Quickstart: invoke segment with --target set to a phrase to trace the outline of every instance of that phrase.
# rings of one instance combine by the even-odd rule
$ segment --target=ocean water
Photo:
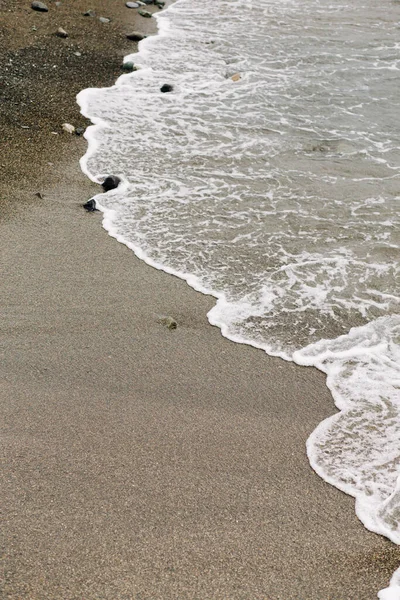
[[[339,412],[319,425],[309,438],[307,447],[310,464],[323,479],[356,498],[356,512],[366,527],[400,544],[400,265],[400,2],[396,0],[201,0],[180,0],[156,16],[160,33],[141,42],[138,53],[129,57],[141,69],[121,77],[113,88],[85,90],[77,97],[82,111],[95,125],[88,129],[89,148],[80,165],[96,182],[113,173],[124,179],[119,188],[97,197],[107,231],[152,265],[183,278],[196,289],[215,296],[216,304],[207,317],[230,339],[262,348],[269,354],[321,369],[327,374],[327,382]],[[400,600],[400,570],[393,575],[390,587],[378,593],[381,599]],[[160,85],[171,82],[174,92],[161,94]]]

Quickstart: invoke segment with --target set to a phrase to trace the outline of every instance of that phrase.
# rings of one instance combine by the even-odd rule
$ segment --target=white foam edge
[[[95,135],[97,128],[106,128],[110,126],[105,120],[91,116],[89,112],[89,97],[97,91],[107,89],[111,90],[125,85],[127,80],[137,75],[137,71],[132,71],[134,72],[121,74],[113,85],[106,88],[87,88],[78,93],[76,97],[76,101],[80,107],[80,111],[83,116],[91,120],[93,124],[86,129],[84,136],[88,143],[86,153],[80,158],[80,166],[83,173],[94,182],[99,183],[104,174],[99,174],[95,175],[88,169],[88,162],[90,158],[96,151],[99,145]],[[157,25],[157,31],[154,35],[150,35],[139,42],[137,51],[124,56],[123,63],[131,61],[133,62],[136,56],[150,53],[150,47],[153,42],[154,38],[163,37],[167,37],[171,31],[170,22],[168,19],[168,13],[173,12],[178,4],[185,2],[185,0],[174,0],[169,6],[158,13],[153,13],[153,17],[156,21]],[[140,69],[141,73],[153,71],[150,67]]]
[[[327,375],[326,384],[332,395],[335,404],[340,412],[327,418],[318,425],[309,437],[306,444],[307,454],[310,465],[323,480],[347,494],[355,498],[355,511],[357,516],[366,528],[372,532],[387,537],[396,545],[400,544],[399,533],[393,531],[375,518],[370,504],[362,494],[357,494],[352,487],[329,476],[317,462],[314,456],[314,440],[319,437],[320,433],[331,428],[332,423],[346,413],[347,403],[337,392],[333,383],[335,372],[322,364],[328,358],[354,356],[354,348],[351,353],[347,351],[332,353],[329,350],[313,357],[301,355],[301,350],[293,354],[293,361],[302,366],[313,366]],[[400,600],[400,566],[393,574],[388,587],[378,592],[378,599],[383,600]],[[389,502],[400,486],[400,476],[393,492],[386,500],[383,505]],[[347,335],[354,333],[361,327],[355,327],[350,329]],[[368,351],[360,348],[359,355],[365,355]]]
[[[274,350],[266,344],[258,344],[240,336],[230,334],[227,325],[213,314],[220,310],[223,304],[229,304],[224,294],[206,288],[200,283],[199,278],[191,274],[180,272],[154,261],[138,246],[128,241],[116,231],[112,224],[116,212],[101,204],[102,193],[94,196],[98,209],[103,212],[103,227],[112,237],[132,250],[137,257],[152,267],[182,279],[195,290],[205,295],[209,295],[217,299],[216,306],[211,309],[207,315],[210,324],[219,327],[223,336],[236,343],[248,345],[263,350],[268,354],[292,362],[291,357],[286,353]],[[96,137],[96,131],[100,128],[110,128],[108,122],[100,118],[91,116],[89,110],[89,96],[96,92],[106,88],[87,88],[78,93],[76,99],[84,116],[92,121],[93,125],[87,127],[84,136],[88,143],[87,152],[80,158],[80,166],[83,173],[94,182],[100,183],[104,177],[110,173],[94,175],[89,169],[88,164],[90,157],[95,154],[100,144]],[[156,36],[167,36],[170,31],[170,25],[165,16],[168,12],[172,12],[179,3],[183,3],[186,0],[176,0],[160,13],[153,14],[157,21],[158,31]],[[124,57],[123,62],[133,61],[136,55],[146,52],[155,35],[151,35],[138,43],[138,52],[130,54]],[[123,86],[127,78],[135,77],[137,71],[131,73],[123,74],[118,78],[114,85],[107,88],[111,90]],[[113,193],[122,194],[127,188],[128,183],[123,173],[113,173],[121,178],[122,183]],[[141,72],[151,72],[152,68],[142,68]]]
[[[224,313],[223,305],[227,306],[230,304],[226,297],[223,293],[205,287],[197,276],[177,270],[157,262],[150,257],[146,253],[141,247],[125,239],[123,235],[119,234],[113,224],[114,219],[117,213],[101,204],[102,193],[94,197],[97,207],[103,214],[103,219],[102,223],[103,227],[109,234],[113,238],[133,251],[136,256],[150,266],[164,272],[183,280],[192,288],[197,292],[214,297],[217,301],[215,306],[207,313],[207,317],[210,324],[219,328],[223,336],[233,342],[250,346],[265,351],[268,355],[281,358],[289,362],[293,362],[291,357],[287,353],[275,350],[267,344],[259,344],[241,336],[230,334],[228,325],[216,316],[215,313]],[[121,184],[117,189],[120,194],[126,186]]]
[[[278,357],[290,362],[294,362],[302,366],[313,366],[326,373],[325,369],[321,368],[320,360],[310,361],[303,361],[295,354],[290,357],[287,353],[274,350],[266,344],[259,344],[241,336],[230,334],[228,325],[216,316],[223,311],[222,306],[230,304],[224,294],[205,288],[197,276],[179,271],[156,262],[152,259],[138,246],[124,239],[113,226],[113,221],[117,211],[102,206],[101,201],[102,193],[94,197],[97,206],[103,214],[103,220],[102,225],[109,235],[132,250],[137,257],[148,265],[184,280],[191,287],[202,294],[214,297],[217,301],[215,306],[208,312],[207,317],[210,324],[219,327],[223,336],[233,342],[248,345],[264,351],[271,356]],[[392,532],[387,530],[373,519],[361,501],[350,488],[329,477],[315,462],[310,449],[314,437],[321,427],[326,427],[340,415],[334,415],[320,423],[307,440],[307,452],[310,465],[321,478],[335,487],[356,498],[356,514],[366,528],[376,533],[383,535],[398,544],[393,538]],[[106,174],[99,174],[95,175],[88,169],[88,162],[99,146],[95,133],[97,129],[111,127],[105,120],[91,116],[89,112],[89,96],[97,91],[104,88],[88,88],[80,92],[76,98],[81,114],[91,120],[93,124],[86,129],[84,136],[88,143],[87,151],[80,160],[80,166],[83,173],[94,182],[100,183]],[[400,600],[400,567],[393,575],[388,588],[381,590],[378,594],[379,600]],[[177,0],[160,13],[153,14],[157,22],[157,36],[168,36],[170,29],[170,23],[164,16],[177,5],[186,0]],[[154,36],[152,35],[139,42],[137,52],[129,54],[124,57],[123,62],[133,61],[138,54],[146,54]],[[137,71],[121,75],[109,89],[117,88],[125,84],[126,79],[136,76]],[[123,174],[113,173],[121,178],[121,183],[113,193],[122,194],[127,188],[129,184]],[[327,374],[327,386],[330,390],[338,408],[338,401],[329,382],[329,374]],[[142,72],[151,69],[141,68]]]
[[[324,469],[320,467],[314,456],[314,441],[321,433],[331,428],[331,424],[341,417],[347,411],[343,410],[340,413],[330,416],[319,424],[309,437],[306,444],[308,460],[311,466],[320,477],[325,481],[338,489],[355,498],[355,509],[357,516],[366,528],[370,531],[384,536],[391,540],[396,545],[400,544],[399,533],[392,530],[376,519],[371,512],[371,505],[361,493],[357,494],[352,486],[339,481],[334,478],[329,476]],[[379,506],[384,506],[392,497],[396,493],[397,487],[390,496]]]
[[[323,430],[327,428],[346,411],[344,407],[345,403],[336,393],[329,374],[326,369],[322,366],[321,355],[312,362],[309,357],[305,360],[301,359],[296,351],[291,358],[287,353],[276,351],[266,344],[260,344],[229,332],[229,327],[217,314],[224,314],[224,305],[228,306],[229,302],[224,294],[204,287],[197,276],[179,271],[157,262],[150,258],[143,249],[129,241],[119,234],[113,225],[113,221],[117,213],[113,210],[105,207],[97,201],[97,206],[103,213],[103,226],[110,236],[133,251],[136,256],[150,266],[186,281],[189,286],[200,293],[216,298],[216,305],[206,314],[210,324],[219,328],[223,336],[233,342],[260,349],[270,356],[281,358],[289,362],[294,362],[300,366],[313,366],[327,375],[326,384],[330,390],[336,406],[341,408],[340,412],[327,418],[316,427],[307,440],[307,454],[310,465],[317,474],[325,481],[334,487],[355,498],[355,511],[357,516],[367,529],[390,539],[396,545],[400,543],[398,533],[394,532],[375,519],[371,513],[371,507],[362,495],[358,496],[350,485],[343,484],[328,475],[315,461],[312,449],[315,437]],[[400,568],[393,574],[388,588],[379,591],[378,596],[379,600],[400,600]],[[123,191],[123,186],[117,188],[119,193]],[[101,198],[104,194],[100,194],[94,199]],[[390,502],[391,495],[385,502]],[[400,476],[397,484],[400,486]]]
[[[85,132],[84,136],[88,143],[87,152],[80,158],[80,166],[82,171],[87,177],[98,184],[101,175],[96,176],[90,172],[87,165],[90,158],[97,150],[99,143],[96,139],[95,132],[97,128],[106,128],[110,126],[105,120],[90,116],[89,109],[89,97],[97,91],[105,89],[103,86],[102,88],[87,88],[78,93],[76,97],[76,101],[80,107],[81,114],[92,121],[93,125],[88,127]],[[154,13],[153,16],[157,23],[157,31],[155,35],[151,35],[138,42],[138,51],[124,56],[123,63],[133,61],[137,55],[145,55],[150,52],[148,47],[152,45],[154,37],[167,37],[170,31],[170,21],[164,16],[174,11],[177,4],[184,2],[186,0],[176,0],[159,13]],[[134,72],[121,74],[113,85],[105,88],[111,90],[123,86],[127,80],[137,75],[137,71],[132,71]],[[140,69],[141,73],[153,71],[150,67]]]
[[[384,525],[381,521],[376,520],[371,511],[371,504],[362,493],[358,494],[351,485],[340,482],[328,475],[315,459],[313,449],[315,440],[325,431],[331,429],[331,425],[351,408],[345,398],[337,392],[334,382],[336,372],[334,368],[324,365],[325,360],[331,358],[354,358],[355,355],[364,356],[368,353],[368,349],[360,348],[356,353],[353,349],[334,353],[328,350],[312,357],[304,354],[302,349],[293,353],[293,361],[300,366],[312,366],[326,374],[326,385],[330,391],[336,407],[340,412],[329,417],[320,423],[314,430],[309,437],[306,445],[308,458],[311,466],[322,479],[349,495],[355,498],[355,509],[357,516],[366,528],[373,532],[384,536],[391,540],[395,545],[400,545],[400,535]],[[365,325],[351,328],[347,334],[338,337],[347,337],[370,325],[371,321]],[[382,506],[389,502],[391,498],[398,490],[400,486],[400,475],[396,487],[393,492],[385,501]],[[324,340],[320,340],[317,344],[323,344]]]
[[[400,600],[400,568],[395,571],[395,572],[391,579],[389,586],[385,588],[378,592],[378,596],[379,600]]]

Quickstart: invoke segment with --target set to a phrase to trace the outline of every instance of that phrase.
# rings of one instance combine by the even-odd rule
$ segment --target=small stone
[[[111,175],[106,177],[102,184],[101,184],[105,192],[107,192],[113,189],[117,188],[121,180],[118,176]]]
[[[164,0],[155,0],[154,3],[158,8],[164,8],[165,4]]]
[[[41,12],[48,12],[48,7],[43,2],[37,1],[36,0],[32,2],[31,7],[33,10]]]
[[[44,197],[42,193],[40,192],[36,192],[35,195],[36,196],[41,199],[45,198]]]
[[[237,73],[235,74],[231,77],[232,81],[234,81],[235,82],[240,80],[241,78],[240,74]]]
[[[132,9],[139,8],[140,5],[136,2],[126,2],[125,5],[128,8]]]
[[[134,41],[140,41],[146,38],[147,37],[146,35],[136,31],[133,32],[126,35],[127,39]]]
[[[68,36],[68,34],[63,28],[59,27],[56,33],[56,36],[62,38],[67,38]]]
[[[173,90],[173,86],[170,84],[163,84],[160,89],[161,92],[164,93],[172,92]]]
[[[136,71],[140,68],[133,63],[134,62],[128,61],[123,63],[122,62],[121,68],[123,71],[130,72]]]
[[[68,123],[64,123],[62,126],[63,131],[64,131],[71,134],[75,132],[75,127],[72,125]]]
[[[155,0],[142,0],[140,1],[144,3],[142,4],[149,5],[156,3],[153,1]]]
[[[85,132],[85,128],[81,127],[79,127],[75,129],[75,134],[78,136],[82,136]]]
[[[98,210],[96,206],[96,201],[93,199],[91,199],[84,204],[83,203],[83,207],[86,211],[91,212],[93,212],[98,211]]]
[[[95,17],[96,15],[95,11],[94,11],[91,9],[90,9],[83,13],[83,16],[88,17]]]
[[[60,2],[55,2],[55,6],[58,7],[62,5],[62,2],[58,1]]]
[[[172,330],[177,329],[177,324],[176,320],[169,316],[168,317],[164,317],[160,319],[160,323],[164,325],[169,329]]]
[[[82,56],[81,52],[77,51],[78,52],[74,52],[74,55],[78,57],[81,57]]]
[[[138,13],[140,15],[143,17],[147,18],[151,18],[152,16],[153,15],[149,12],[144,10],[139,10]]]
[[[110,23],[111,21],[111,19],[104,17],[99,17],[99,21],[102,23],[107,24],[105,23]]]

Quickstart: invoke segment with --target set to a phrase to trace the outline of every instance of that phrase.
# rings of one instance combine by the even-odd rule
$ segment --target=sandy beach
[[[374,600],[400,562],[400,549],[382,537],[366,531],[355,515],[353,499],[325,483],[310,469],[305,450],[306,439],[320,421],[336,412],[322,373],[266,356],[263,352],[225,340],[218,329],[208,325],[206,315],[215,301],[192,290],[184,282],[147,266],[101,228],[101,213],[86,213],[81,205],[100,189],[81,173],[78,161],[87,148],[84,138],[61,131],[65,121],[82,128],[89,124],[80,114],[74,97],[82,88],[112,84],[119,74],[123,56],[137,47],[125,37],[131,30],[154,32],[154,20],[141,17],[121,3],[102,0],[47,2],[49,13],[35,13],[28,2],[0,0],[1,156],[2,179],[0,200],[1,330],[0,394],[3,462],[0,502],[2,509],[2,598],[41,600],[187,600]],[[162,316],[171,316],[179,325],[172,331],[162,323]],[[53,35],[62,26],[70,36],[64,40]],[[90,8],[96,11],[96,18],[81,15]],[[111,23],[100,23],[98,16],[110,17]]]

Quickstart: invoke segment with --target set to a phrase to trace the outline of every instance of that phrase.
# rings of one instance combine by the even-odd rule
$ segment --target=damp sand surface
[[[205,318],[214,302],[177,279],[148,267],[103,231],[100,213],[86,214],[81,205],[99,189],[81,174],[78,162],[87,145],[83,138],[61,133],[63,121],[84,127],[74,96],[83,87],[111,84],[119,74],[123,55],[133,48],[123,35],[132,29],[153,27],[152,20],[136,17],[135,11],[93,0],[90,7],[78,0],[58,7],[49,2],[49,13],[38,14],[17,2],[0,3],[3,92],[6,97],[1,109],[3,183],[1,193],[1,363],[0,384],[3,468],[0,502],[3,508],[4,578],[1,595],[9,599],[178,599],[371,600],[388,582],[400,559],[400,550],[384,538],[366,531],[354,514],[353,500],[322,481],[309,467],[304,442],[315,427],[335,410],[322,373],[265,356],[263,352],[227,341]],[[107,25],[80,16],[88,7],[113,20]],[[71,37],[61,40],[52,34],[61,25]],[[177,323],[177,329],[166,328],[164,318],[171,316]],[[36,57],[51,56],[52,70]],[[11,57],[13,70],[3,68]]]

